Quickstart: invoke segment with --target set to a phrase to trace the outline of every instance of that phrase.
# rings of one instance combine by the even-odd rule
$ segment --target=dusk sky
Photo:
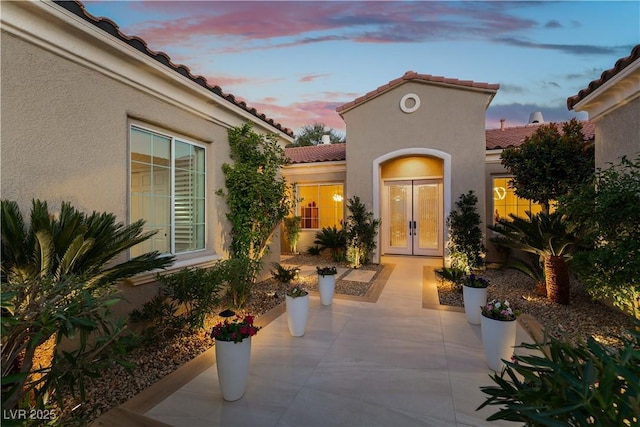
[[[90,14],[113,20],[126,35],[140,37],[147,42],[150,49],[167,53],[175,64],[185,64],[195,76],[199,75],[296,133],[304,125],[319,122],[344,134],[345,124],[335,110],[339,106],[380,87],[408,71],[501,85],[487,112],[487,129],[497,128],[504,117],[508,126],[526,125],[530,112],[542,111],[545,121],[561,121],[576,117],[586,119],[586,114],[566,110],[566,100],[614,65],[617,60],[629,55],[634,45],[640,43],[640,1],[566,2],[544,1],[533,2],[471,1],[444,2],[432,1],[354,1],[109,1],[84,3]]]

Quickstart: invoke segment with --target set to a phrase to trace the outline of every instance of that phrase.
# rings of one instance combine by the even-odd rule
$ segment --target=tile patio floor
[[[311,297],[311,307],[305,337],[295,338],[289,336],[285,314],[277,316],[253,338],[249,385],[243,398],[235,402],[224,402],[218,387],[216,369],[210,356],[200,358],[200,368],[174,372],[172,380],[162,381],[151,387],[155,391],[125,404],[109,417],[99,419],[94,426],[123,425],[118,416],[125,417],[131,425],[199,427],[203,426],[310,427],[314,426],[349,427],[471,426],[518,425],[513,423],[484,421],[497,407],[478,412],[474,409],[485,400],[479,386],[492,384],[484,359],[480,338],[480,327],[467,323],[464,313],[456,310],[445,310],[437,306],[437,293],[433,268],[441,266],[441,259],[385,257],[382,263],[395,265],[376,303],[335,297],[332,306],[322,306],[317,295]],[[531,340],[523,328],[518,324],[518,342]]]

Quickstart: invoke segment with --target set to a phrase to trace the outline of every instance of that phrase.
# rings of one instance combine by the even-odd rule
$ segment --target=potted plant
[[[318,287],[320,295],[321,304],[326,306],[332,304],[332,300],[335,290],[335,277],[337,273],[337,270],[335,266],[329,267],[316,267],[317,272],[318,276]]]
[[[218,378],[224,401],[234,401],[239,399],[244,395],[248,382],[249,366],[251,347],[251,339],[261,328],[254,325],[254,318],[250,315],[240,316],[229,310],[225,310],[219,315],[226,318],[214,326],[211,332],[211,337],[215,339],[215,349]],[[235,316],[233,320],[228,319]]]
[[[287,289],[285,299],[288,325],[291,336],[296,337],[304,336],[308,316],[309,306],[309,292],[303,288],[298,284],[297,284]]]
[[[462,282],[463,288],[463,297],[465,313],[469,323],[477,325],[481,324],[481,308],[487,303],[487,288],[490,282],[488,279],[472,274],[468,274]]]
[[[494,299],[482,306],[481,313],[481,334],[484,352],[489,368],[499,373],[505,366],[503,360],[510,360],[513,353],[513,349],[516,339],[516,329],[517,325],[516,320],[518,313],[511,308],[509,301],[496,300]]]

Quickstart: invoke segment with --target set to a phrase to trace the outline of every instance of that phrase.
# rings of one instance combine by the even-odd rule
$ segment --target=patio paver
[[[318,296],[312,295],[307,329],[304,337],[294,338],[288,334],[286,315],[278,315],[253,338],[249,386],[243,398],[235,402],[224,402],[218,387],[215,365],[208,361],[202,364],[200,374],[192,373],[189,382],[178,383],[171,392],[160,393],[162,400],[124,404],[128,410],[138,411],[150,421],[185,427],[235,426],[278,427],[303,426],[395,426],[511,426],[515,423],[484,421],[496,408],[475,409],[485,400],[479,386],[492,385],[482,351],[479,325],[470,325],[461,309],[442,309],[434,298],[435,282],[432,269],[441,265],[441,259],[395,257],[385,257],[382,262],[396,265],[376,302],[346,298],[334,298],[332,306],[321,306]],[[518,324],[518,342],[532,341],[523,328]],[[108,419],[104,418],[94,425],[109,426]],[[179,379],[180,370],[173,374]]]

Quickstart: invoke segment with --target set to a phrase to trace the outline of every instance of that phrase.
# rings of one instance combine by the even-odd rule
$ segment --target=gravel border
[[[127,361],[135,363],[137,367],[131,374],[118,364],[104,371],[99,379],[87,379],[85,400],[81,400],[79,395],[66,398],[68,408],[75,408],[73,413],[64,413],[62,421],[64,426],[75,425],[87,425],[104,413],[122,404],[213,346],[215,341],[209,337],[208,332],[212,326],[222,319],[216,315],[212,315],[206,319],[204,330],[189,334],[181,334],[160,341],[155,345],[136,349],[126,356]],[[257,284],[253,290],[245,312],[250,313],[257,317],[263,315],[284,302],[287,285],[271,278]],[[342,279],[347,273],[336,278],[336,295],[364,296],[384,269],[384,265],[366,265],[360,269],[377,271],[370,282],[349,281]],[[311,265],[349,267],[344,263],[333,262],[330,258],[306,255],[299,255],[282,262],[283,266]],[[311,292],[318,291],[317,276],[310,276],[299,281]],[[215,314],[227,307],[221,306]]]
[[[221,319],[216,316],[212,316],[207,319],[205,330],[190,334],[182,334],[159,342],[154,346],[136,349],[127,356],[127,360],[137,363],[137,369],[131,374],[119,365],[105,371],[100,378],[87,380],[86,399],[80,402],[79,396],[68,398],[69,408],[78,405],[73,414],[64,414],[63,425],[86,425],[107,411],[120,405],[213,346],[214,342],[208,335],[210,328]],[[571,305],[567,306],[552,303],[534,294],[532,280],[519,271],[490,269],[480,274],[491,281],[488,291],[488,298],[508,299],[514,308],[534,317],[554,335],[568,334],[568,340],[575,341],[594,336],[605,342],[614,343],[607,337],[619,334],[633,326],[631,318],[605,305],[591,301],[578,282],[572,280]],[[269,278],[255,286],[246,311],[258,317],[284,302],[287,285]],[[343,280],[340,275],[336,281],[336,294],[364,297],[384,269],[385,265],[367,265],[361,269],[377,271],[372,280],[366,283]],[[462,292],[447,282],[438,281],[438,293],[441,305],[463,307]],[[299,255],[282,261],[284,266],[313,265],[347,267],[344,263],[333,262],[330,258],[306,255]],[[309,291],[317,291],[317,279],[310,276],[302,283]]]
[[[571,283],[570,305],[561,305],[550,301],[544,297],[536,295],[534,291],[534,281],[523,273],[512,269],[504,270],[490,268],[480,273],[476,274],[491,280],[488,289],[488,299],[507,299],[513,308],[531,316],[551,335],[555,337],[563,337],[570,342],[585,341],[592,336],[599,341],[609,345],[616,345],[617,341],[610,338],[614,336],[621,336],[625,331],[633,328],[633,321],[631,317],[615,309],[597,301],[593,301],[578,281],[572,278]],[[448,282],[438,280],[438,292],[441,305],[464,307],[462,291]]]

